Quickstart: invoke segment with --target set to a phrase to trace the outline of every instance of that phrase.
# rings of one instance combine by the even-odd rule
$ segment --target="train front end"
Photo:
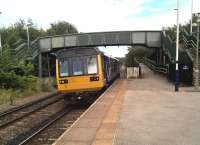
[[[103,76],[102,59],[101,55],[96,49],[92,48],[76,48],[72,49],[69,49],[58,52],[56,63],[56,67],[57,87],[58,91],[64,93],[75,93],[94,92],[100,90],[104,85],[105,84]]]

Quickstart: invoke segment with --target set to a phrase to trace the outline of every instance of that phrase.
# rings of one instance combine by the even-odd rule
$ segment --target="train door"
[[[106,84],[107,83],[109,82],[108,78],[109,80],[109,68],[108,57],[107,59],[104,55],[103,59],[104,63],[104,76],[106,80]]]

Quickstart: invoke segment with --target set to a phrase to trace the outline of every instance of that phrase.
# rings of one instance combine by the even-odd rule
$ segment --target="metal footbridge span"
[[[55,50],[61,48],[81,47],[96,46],[110,46],[131,45],[143,45],[147,47],[156,48],[160,48],[161,46],[161,37],[162,31],[117,31],[113,32],[105,32],[87,33],[83,33],[68,35],[61,35],[57,36],[43,37],[39,39],[39,47],[41,52],[47,52],[53,50]]]

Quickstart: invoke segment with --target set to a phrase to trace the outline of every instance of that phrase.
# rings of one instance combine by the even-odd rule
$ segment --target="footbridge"
[[[131,45],[143,45],[149,48],[160,48],[161,46],[161,39],[162,31],[119,31],[115,32],[105,32],[87,33],[83,33],[68,35],[53,36],[47,37],[43,37],[39,39],[39,47],[41,52],[48,52],[54,50],[66,48],[76,47],[103,46],[110,46]]]
[[[42,63],[42,53],[48,53],[54,51],[56,51],[62,49],[81,47],[85,48],[86,47],[110,46],[120,46],[124,45],[129,46],[139,46],[137,45],[144,46],[150,49],[154,49],[153,53],[154,52],[156,56],[156,63],[158,63],[161,61],[162,49],[161,51],[162,45],[162,31],[116,31],[112,32],[102,32],[86,33],[82,33],[66,35],[49,36],[45,37],[41,37],[38,42],[40,54],[39,57],[39,74],[41,77]],[[166,67],[164,67],[165,71],[166,72],[167,72]]]

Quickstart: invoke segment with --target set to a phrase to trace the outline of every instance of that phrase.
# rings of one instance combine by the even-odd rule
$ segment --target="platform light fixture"
[[[179,0],[177,0],[177,8],[175,9],[177,12],[177,24],[176,39],[176,56],[175,61],[176,59],[175,68],[175,92],[178,92],[179,90],[179,64],[178,60],[179,62],[178,56],[179,58],[179,53],[178,55],[179,51],[178,53],[179,47]]]
[[[29,32],[29,28],[31,25],[29,22],[26,26],[27,30],[27,41],[28,51],[30,47],[30,41]]]
[[[193,30],[193,0],[191,0],[191,15],[190,28],[190,33],[192,36]]]

